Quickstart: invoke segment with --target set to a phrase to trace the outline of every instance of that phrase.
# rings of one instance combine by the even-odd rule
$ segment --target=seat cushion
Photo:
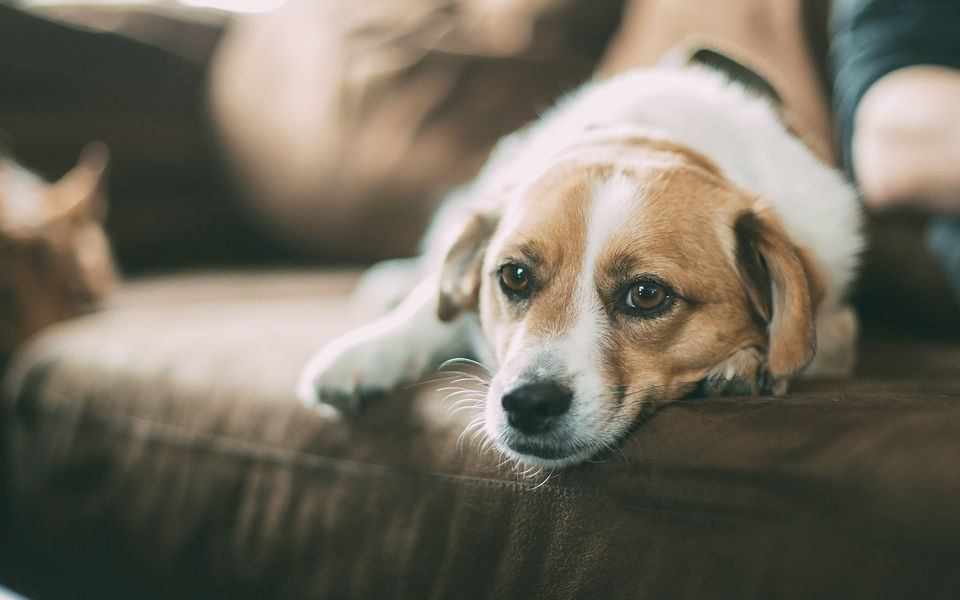
[[[688,399],[659,409],[618,451],[576,468],[553,473],[520,473],[462,433],[473,414],[454,413],[438,381],[408,387],[352,419],[300,406],[293,394],[298,369],[323,342],[354,323],[347,294],[355,278],[351,273],[270,272],[180,276],[129,283],[102,312],[54,327],[27,346],[6,372],[0,415],[0,488],[9,536],[43,573],[58,573],[74,597],[294,598],[391,597],[641,598],[646,597],[956,597],[960,590],[960,467],[960,345],[888,335],[866,339],[859,375],[844,381],[799,382],[785,398]]]

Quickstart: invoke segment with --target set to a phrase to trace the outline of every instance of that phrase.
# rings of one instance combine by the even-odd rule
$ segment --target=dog
[[[523,464],[550,468],[574,465],[622,442],[643,414],[689,395],[783,394],[796,375],[844,375],[852,370],[858,319],[846,299],[863,242],[860,210],[853,187],[786,128],[771,102],[719,72],[695,66],[662,66],[635,70],[585,86],[564,99],[532,125],[501,140],[473,183],[453,193],[436,217],[417,263],[422,277],[397,306],[378,319],[329,343],[305,367],[297,393],[306,404],[324,403],[354,412],[382,393],[422,377],[444,359],[468,354],[478,357],[490,372],[481,418],[485,434],[501,452]],[[388,294],[375,276],[363,294]]]

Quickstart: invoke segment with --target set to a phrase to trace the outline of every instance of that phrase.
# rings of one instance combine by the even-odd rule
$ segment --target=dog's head
[[[441,279],[440,316],[445,319],[475,307],[498,368],[490,384],[485,409],[486,432],[507,454],[529,463],[552,467],[582,461],[625,436],[645,408],[675,400],[698,389],[710,391],[774,389],[807,364],[815,351],[814,309],[820,284],[803,252],[794,246],[766,204],[730,183],[709,160],[687,149],[664,142],[637,140],[613,145],[597,145],[569,152],[530,184],[513,188],[501,214],[475,216],[450,250]]]

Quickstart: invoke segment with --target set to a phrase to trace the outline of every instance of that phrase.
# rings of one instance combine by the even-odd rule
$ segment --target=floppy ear
[[[467,221],[446,255],[441,269],[439,285],[438,316],[441,321],[449,321],[462,311],[476,308],[480,284],[483,250],[495,226],[495,220],[492,216],[475,213]]]
[[[812,359],[816,350],[815,310],[823,294],[822,278],[804,252],[793,245],[778,219],[769,209],[760,208],[742,213],[736,220],[734,227],[736,235],[740,276],[757,317],[767,325],[768,337],[767,362],[769,373],[775,380],[785,379],[803,369]]]

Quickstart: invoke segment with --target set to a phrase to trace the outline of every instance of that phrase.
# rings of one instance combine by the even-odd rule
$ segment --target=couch
[[[2,394],[2,489],[5,536],[20,564],[14,580],[39,597],[292,598],[388,597],[411,598],[864,597],[955,597],[960,589],[960,513],[956,509],[960,491],[960,345],[898,334],[870,335],[862,341],[859,373],[849,380],[798,383],[788,396],[680,401],[656,412],[616,453],[559,473],[523,475],[461,434],[471,414],[453,414],[438,381],[411,387],[354,418],[323,414],[299,405],[292,392],[299,367],[321,341],[348,327],[350,272],[270,272],[175,275],[129,283],[102,312],[52,328],[29,345],[7,372]]]

